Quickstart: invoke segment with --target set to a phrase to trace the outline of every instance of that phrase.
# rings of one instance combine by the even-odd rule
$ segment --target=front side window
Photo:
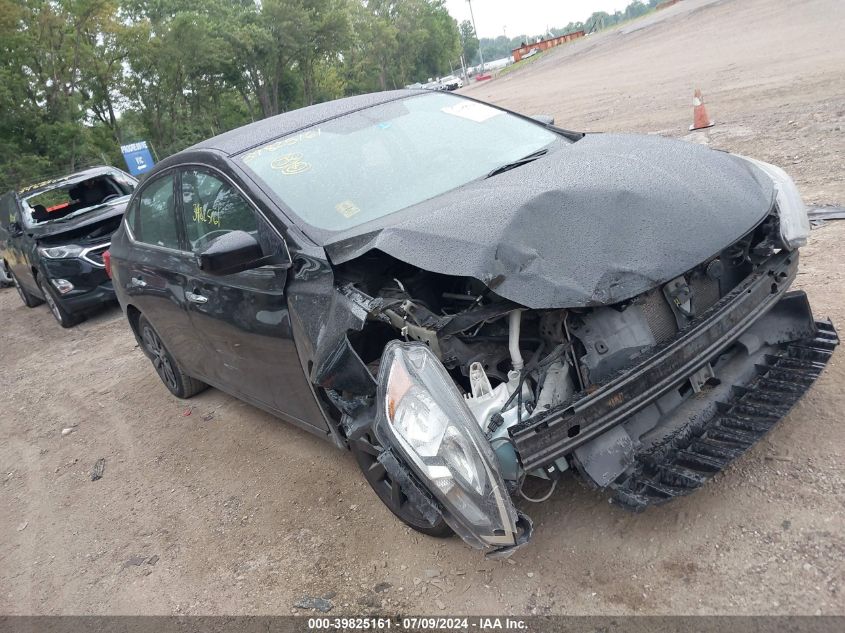
[[[128,220],[134,221],[131,225],[134,238],[138,241],[148,244],[174,249],[180,248],[177,226],[177,221],[174,191],[174,175],[168,175],[155,180],[144,188],[141,194],[137,209]]]
[[[194,253],[200,251],[218,237],[231,231],[240,230],[256,235],[258,228],[258,220],[252,207],[235,188],[220,178],[205,171],[197,170],[186,170],[181,174],[182,215],[188,241]]]
[[[408,97],[351,113],[268,143],[240,155],[242,163],[268,185],[281,200],[306,223],[323,230],[340,231],[380,218],[462,186],[503,166],[549,146],[561,137],[542,126],[484,104],[441,93]]]

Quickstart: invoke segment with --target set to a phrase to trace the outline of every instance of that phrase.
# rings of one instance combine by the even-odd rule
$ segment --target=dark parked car
[[[105,270],[102,256],[110,244],[111,235],[120,223],[127,201],[137,182],[132,176],[112,167],[96,167],[60,178],[41,182],[3,196],[0,200],[0,257],[26,306],[33,307],[46,301],[52,314],[63,327],[71,327],[81,319],[86,311],[114,300],[114,292]]]
[[[211,384],[352,451],[368,482],[393,513],[417,530],[434,536],[455,533],[494,556],[506,556],[531,537],[531,521],[511,499],[544,500],[568,471],[610,492],[614,501],[635,510],[691,492],[752,445],[786,413],[821,372],[839,339],[829,323],[815,323],[804,293],[789,291],[809,228],[804,205],[792,181],[777,167],[701,146],[652,136],[574,133],[470,99],[427,91],[398,91],[351,98],[294,111],[218,136],[160,162],[133,196],[110,249],[115,290],[134,333],[170,392],[188,398]]]

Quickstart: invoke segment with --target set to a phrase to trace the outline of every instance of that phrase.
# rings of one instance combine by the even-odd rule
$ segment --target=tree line
[[[298,107],[353,94],[394,88],[448,73],[461,52],[458,25],[438,0],[0,0],[0,193],[43,176],[71,171],[92,163],[122,164],[119,145],[148,139],[159,158],[234,127]]]

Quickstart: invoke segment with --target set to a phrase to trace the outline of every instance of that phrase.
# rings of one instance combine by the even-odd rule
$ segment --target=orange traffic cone
[[[712,127],[714,123],[709,117],[707,113],[702,94],[700,89],[696,89],[694,93],[693,106],[694,104],[694,123],[689,127],[689,131]]]

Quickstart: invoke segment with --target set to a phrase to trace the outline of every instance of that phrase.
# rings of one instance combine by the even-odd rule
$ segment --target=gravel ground
[[[309,613],[293,606],[304,597],[326,597],[334,614],[385,611],[390,613],[647,614],[845,614],[845,507],[844,358],[840,350],[814,388],[766,439],[695,495],[635,516],[609,505],[605,496],[568,479],[548,503],[527,509],[538,524],[534,543],[507,562],[488,562],[457,539],[433,540],[407,530],[380,504],[360,476],[351,456],[213,389],[186,403],[170,397],[138,349],[120,312],[112,308],[69,331],[60,330],[44,306],[28,311],[12,290],[0,291],[0,382],[4,390],[0,414],[0,612],[6,614],[230,614]],[[838,0],[683,2],[658,16],[551,51],[525,69],[464,91],[527,113],[552,113],[561,126],[585,130],[625,130],[676,136],[779,163],[794,175],[808,203],[845,204],[842,162],[845,157],[845,57],[841,43],[845,6]],[[845,325],[843,288],[845,223],[832,222],[813,232],[797,284],[808,292],[816,314]],[[690,135],[692,89],[701,86],[717,127]],[[92,483],[89,473],[98,459],[106,459],[103,478]]]

